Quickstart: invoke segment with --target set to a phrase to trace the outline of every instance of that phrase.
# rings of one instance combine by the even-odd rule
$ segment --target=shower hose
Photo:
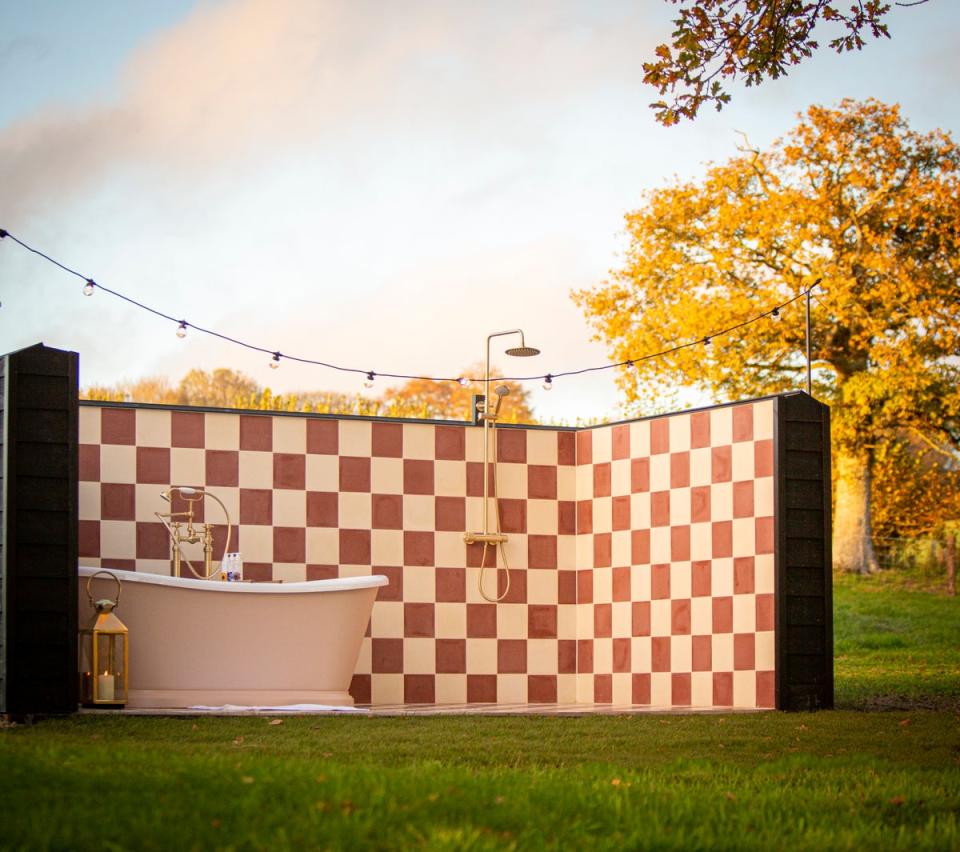
[[[496,597],[489,597],[485,592],[483,586],[483,579],[487,561],[487,555],[490,543],[485,541],[483,545],[482,557],[478,583],[478,589],[481,597],[491,603],[495,603],[503,601],[509,593],[511,580],[509,566],[503,541],[495,543],[494,549],[494,572],[497,568],[496,550],[499,548],[503,563],[503,569],[506,573],[505,587],[503,593]],[[490,424],[493,435],[493,500],[494,498],[496,533],[501,534],[501,526],[500,507],[498,495],[497,462],[497,447],[498,447],[496,423],[495,421]],[[489,476],[489,471],[483,470],[483,476]]]

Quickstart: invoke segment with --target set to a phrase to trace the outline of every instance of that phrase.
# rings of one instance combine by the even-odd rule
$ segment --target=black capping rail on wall
[[[777,519],[775,542],[775,602],[776,708],[784,710],[814,710],[834,707],[832,587],[830,409],[801,391],[775,397],[775,515]]]
[[[0,585],[0,712],[13,718],[72,713],[77,709],[77,674],[78,388],[78,354],[38,345],[0,356],[0,425],[0,479]]]

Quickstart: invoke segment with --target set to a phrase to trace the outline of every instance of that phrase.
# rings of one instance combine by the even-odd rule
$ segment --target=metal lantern
[[[113,611],[118,607],[121,590],[120,580],[109,571],[99,571],[88,578],[86,587],[88,599],[96,614],[88,626],[79,631],[79,666],[81,703],[85,706],[122,706],[127,703],[128,691],[128,654],[129,648],[128,629]],[[91,590],[91,581],[98,575],[105,575],[113,578],[117,585],[116,600],[105,599],[94,600]]]

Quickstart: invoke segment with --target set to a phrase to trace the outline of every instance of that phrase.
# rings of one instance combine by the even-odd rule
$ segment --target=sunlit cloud
[[[48,207],[51,194],[57,198],[90,187],[110,173],[135,165],[190,179],[238,160],[277,155],[277,148],[309,146],[335,154],[356,133],[378,126],[388,151],[393,137],[432,128],[456,137],[496,142],[489,113],[515,110],[512,129],[496,131],[503,144],[544,144],[539,116],[585,94],[613,70],[639,72],[638,51],[617,30],[628,21],[642,33],[642,15],[615,3],[585,21],[572,15],[573,3],[488,4],[384,3],[347,0],[238,0],[196,8],[184,21],[138,47],[122,70],[118,98],[73,108],[49,107],[0,130],[0,186],[4,187],[7,215],[20,218]]]

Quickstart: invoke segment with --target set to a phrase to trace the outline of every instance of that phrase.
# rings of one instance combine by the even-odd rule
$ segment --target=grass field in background
[[[154,718],[87,715],[0,730],[0,820],[3,848],[261,849],[316,848],[360,849],[639,848],[694,849],[958,849],[960,840],[960,602],[872,579],[841,578],[835,589],[837,711],[808,714],[777,713],[561,718],[436,717],[432,718],[288,717],[275,725],[270,718]]]
[[[835,698],[837,707],[868,710],[908,708],[945,709],[960,713],[960,598],[931,592],[924,575],[885,571],[880,576],[863,578],[847,575],[836,577],[834,585],[835,673]]]

